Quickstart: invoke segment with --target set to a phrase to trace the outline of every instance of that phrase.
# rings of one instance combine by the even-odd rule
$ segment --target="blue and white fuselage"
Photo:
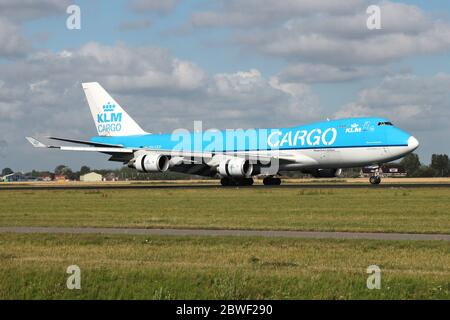
[[[350,167],[388,162],[402,157],[418,147],[418,141],[411,135],[391,124],[386,118],[348,118],[314,123],[306,125],[284,128],[211,131],[196,133],[174,134],[149,134],[130,136],[93,137],[90,141],[107,144],[121,145],[127,148],[149,149],[156,150],[173,150],[199,152],[227,153],[244,152],[255,155],[260,152],[266,154],[293,155],[303,159],[305,155],[313,160],[308,164],[315,168],[326,167]],[[300,167],[289,163],[288,168]]]
[[[163,172],[167,170],[210,176],[219,175],[222,179],[222,185],[234,181],[248,181],[252,176],[263,174],[274,177],[281,171],[299,170],[316,174],[321,170],[328,170],[326,176],[334,176],[338,168],[372,165],[376,166],[402,157],[416,149],[419,144],[416,138],[393,125],[388,119],[373,117],[332,120],[285,128],[222,130],[211,130],[190,132],[180,129],[168,134],[152,134],[145,132],[99,84],[95,83],[82,83],[99,136],[86,141],[58,138],[53,139],[89,145],[89,147],[47,146],[33,138],[27,138],[36,147],[49,147],[77,151],[96,151],[111,155],[110,160],[122,162],[142,172]],[[379,183],[378,175],[371,182]]]

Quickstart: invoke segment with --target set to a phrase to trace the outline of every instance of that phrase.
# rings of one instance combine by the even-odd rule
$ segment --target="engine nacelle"
[[[221,176],[234,177],[250,177],[253,171],[253,165],[247,160],[239,158],[232,158],[230,159],[225,159],[219,163],[218,171]]]
[[[313,177],[318,178],[332,178],[340,176],[342,172],[342,169],[334,168],[330,168],[332,169],[315,169],[304,171],[304,173],[307,173],[312,175]]]
[[[142,154],[135,158],[130,166],[141,172],[166,172],[169,167],[169,159],[167,156],[159,154],[148,153],[146,154]]]

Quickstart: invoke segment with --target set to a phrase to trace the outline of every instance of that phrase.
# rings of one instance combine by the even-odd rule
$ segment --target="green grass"
[[[450,248],[446,242],[431,242],[335,240],[317,240],[216,237],[156,237],[140,236],[0,234],[0,299],[7,299],[180,299],[297,299],[450,299]],[[74,263],[81,268],[81,290],[67,290],[66,285],[66,267]],[[381,268],[381,290],[368,290],[366,286],[367,277],[366,268],[374,263]]]
[[[384,189],[369,188],[365,189],[286,189],[213,188],[207,189],[88,190],[56,190],[52,191],[34,190],[26,190],[0,191],[0,226],[81,226],[114,227],[175,228],[212,228],[347,231],[435,233],[450,233],[450,189],[429,188],[415,189],[404,189],[400,188]]]

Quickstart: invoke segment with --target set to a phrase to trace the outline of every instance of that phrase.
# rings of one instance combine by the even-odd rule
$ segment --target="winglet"
[[[26,137],[26,139],[34,146],[32,147],[41,148],[48,148],[48,146],[39,141],[32,137]]]

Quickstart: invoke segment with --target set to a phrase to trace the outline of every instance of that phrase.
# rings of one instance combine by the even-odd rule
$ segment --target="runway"
[[[31,234],[35,233],[46,234],[106,234],[137,235],[181,236],[224,236],[247,237],[266,237],[301,238],[324,239],[359,239],[382,240],[401,240],[440,241],[450,241],[450,235],[444,234],[422,234],[400,233],[374,233],[352,232],[325,232],[303,231],[288,231],[254,230],[239,230],[217,229],[155,229],[133,228],[106,228],[84,227],[0,227],[0,233],[27,233]]]
[[[404,188],[410,188],[414,189],[421,188],[450,188],[450,183],[387,183],[378,185],[362,184],[345,184],[341,183],[319,184],[286,184],[278,186],[268,186],[260,185],[223,187],[219,184],[178,184],[140,185],[136,184],[126,185],[121,184],[115,185],[36,185],[0,186],[0,192],[3,190],[84,190],[105,190],[109,189],[113,190],[134,189],[207,189],[226,188],[230,189],[237,188],[250,188],[259,189],[263,188],[286,189],[296,188],[299,189],[362,189],[366,188],[375,189]]]

